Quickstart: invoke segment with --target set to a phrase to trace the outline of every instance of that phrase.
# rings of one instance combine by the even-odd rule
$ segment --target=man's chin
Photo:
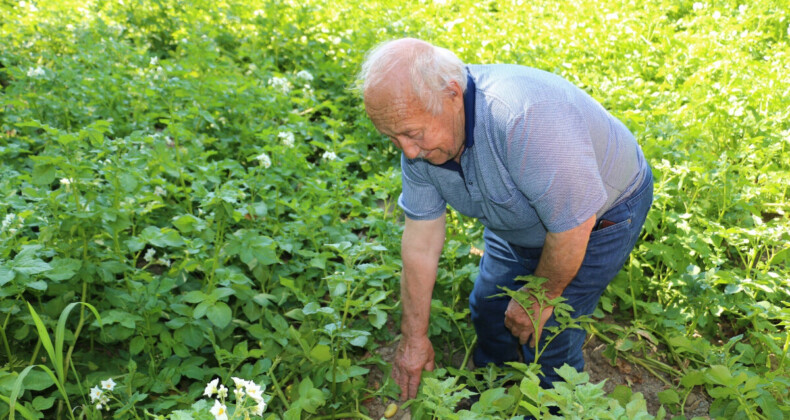
[[[425,157],[424,160],[436,166],[440,166],[445,164],[451,160],[445,157],[441,157],[435,158],[437,157]]]

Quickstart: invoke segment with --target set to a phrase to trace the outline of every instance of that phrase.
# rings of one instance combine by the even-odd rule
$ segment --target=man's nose
[[[419,147],[414,141],[406,139],[401,139],[400,142],[403,151],[405,155],[408,159],[414,159],[418,157],[421,151]]]

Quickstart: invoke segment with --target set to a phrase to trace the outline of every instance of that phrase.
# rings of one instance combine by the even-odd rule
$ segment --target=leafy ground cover
[[[789,417],[790,233],[788,190],[790,183],[790,22],[784,1],[547,1],[367,2],[198,0],[50,1],[0,1],[0,216],[0,415],[27,418],[131,418],[210,419],[262,413],[264,418],[370,418],[370,400],[388,404],[397,394],[384,350],[397,340],[400,214],[393,204],[399,192],[398,154],[373,129],[349,85],[366,50],[381,40],[417,36],[456,51],[466,62],[512,62],[554,71],[584,88],[627,124],[640,140],[656,176],[656,200],[637,250],[610,287],[588,329],[598,344],[587,348],[614,366],[631,366],[664,381],[650,408],[635,383],[608,384],[580,373],[564,370],[565,384],[543,391],[528,365],[469,370],[466,363],[474,341],[466,300],[476,273],[481,226],[453,212],[433,305],[430,333],[437,349],[438,370],[426,375],[420,398],[409,407],[414,418],[498,418],[548,414],[548,407],[558,406],[567,418],[686,418],[699,414],[692,400],[707,399],[709,417],[756,419]]]

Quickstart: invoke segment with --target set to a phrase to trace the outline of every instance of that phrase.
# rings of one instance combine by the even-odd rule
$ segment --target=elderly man
[[[477,218],[485,227],[485,248],[469,305],[479,341],[473,356],[475,365],[534,359],[535,341],[544,326],[554,323],[553,307],[538,313],[537,332],[523,307],[501,295],[500,285],[514,290],[523,287],[513,278],[530,274],[549,279],[543,286],[549,298],[562,295],[573,308],[573,317],[592,313],[604,289],[625,263],[638,238],[652,200],[652,174],[640,148],[629,130],[582,90],[554,74],[518,65],[465,65],[451,52],[417,39],[401,39],[382,44],[369,53],[359,76],[366,112],[378,131],[387,136],[402,153],[402,193],[398,201],[406,216],[402,242],[402,334],[391,374],[403,391],[402,398],[415,398],[422,370],[434,368],[434,351],[427,335],[432,292],[445,236],[445,211],[448,204],[464,215]],[[554,369],[566,363],[580,371],[584,365],[582,350],[585,333],[579,329],[567,329],[552,341],[540,358],[543,387],[559,378]]]

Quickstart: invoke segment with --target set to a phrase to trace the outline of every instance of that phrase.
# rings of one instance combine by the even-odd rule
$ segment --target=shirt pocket
[[[509,230],[518,230],[527,229],[540,223],[540,219],[535,211],[530,205],[526,197],[514,187],[505,194],[501,194],[497,197],[489,197],[484,206],[484,212],[488,222],[487,226],[494,229]]]

